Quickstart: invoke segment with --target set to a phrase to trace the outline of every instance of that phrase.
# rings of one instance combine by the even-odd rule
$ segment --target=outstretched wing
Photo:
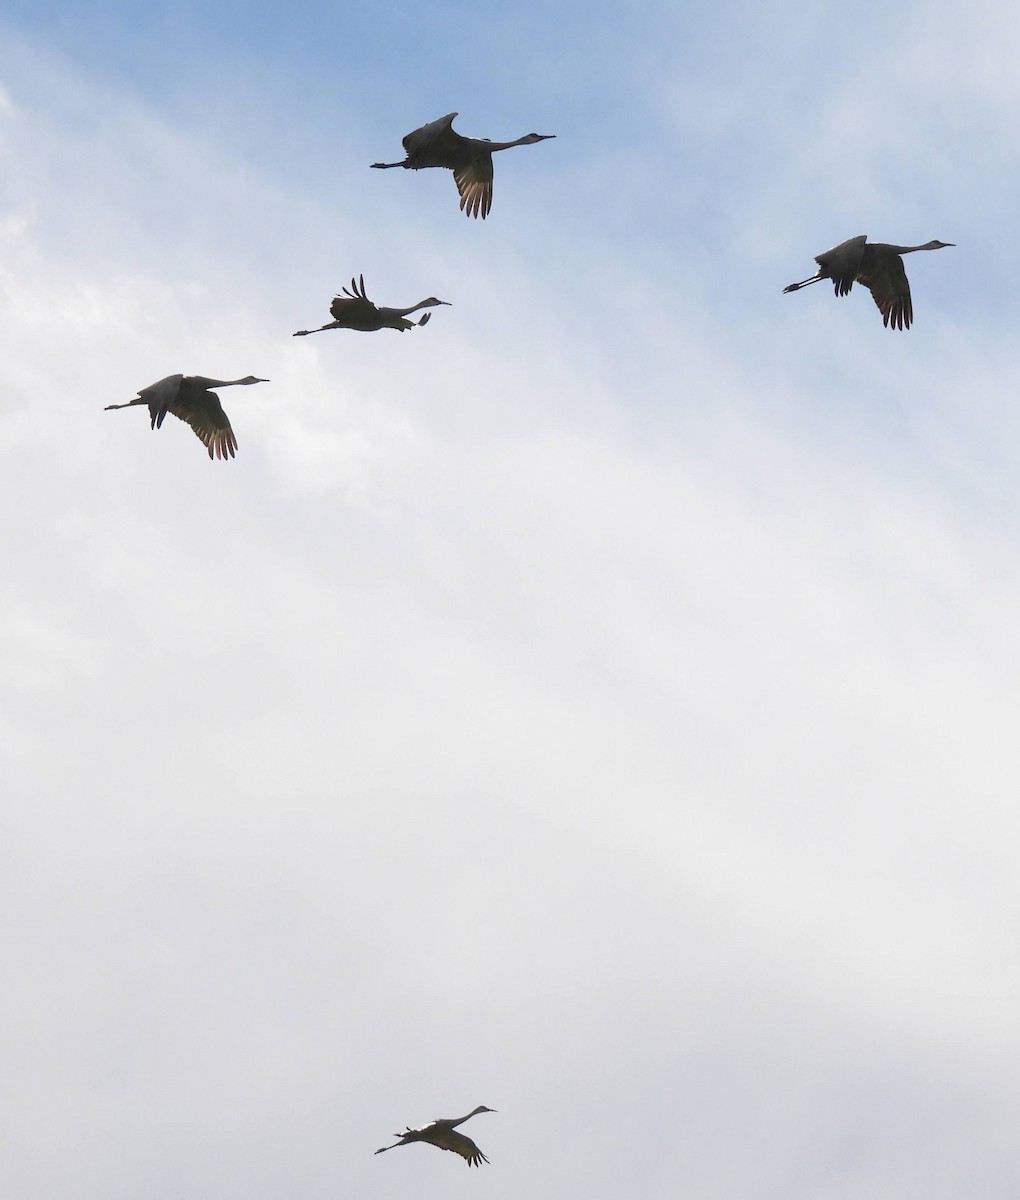
[[[436,142],[435,141],[451,130],[453,120],[457,117],[458,113],[453,112],[435,120],[407,134],[402,140],[402,144],[409,161]]]
[[[160,428],[164,419],[179,391],[182,382],[184,378],[183,374],[176,374],[167,377],[145,388],[139,390],[137,402],[143,402],[148,406],[151,422],[151,428],[156,429]]]
[[[361,323],[372,320],[377,314],[377,307],[367,297],[364,286],[363,275],[357,281],[352,278],[350,289],[345,286],[342,290],[344,294],[335,296],[331,304],[330,311],[335,320],[342,324],[346,322]]]
[[[841,296],[848,294],[855,280],[860,278],[859,271],[868,235],[858,235],[816,256],[815,260],[827,275],[833,280],[835,293]]]
[[[456,1130],[440,1127],[433,1129],[428,1140],[441,1148],[458,1154],[466,1160],[469,1166],[480,1166],[482,1162],[490,1162],[470,1138]]]
[[[883,317],[883,325],[895,329],[909,329],[913,317],[910,289],[901,257],[897,254],[866,256],[857,276],[858,280],[869,289]]]
[[[482,154],[455,168],[453,172],[454,179],[460,198],[460,208],[469,216],[486,218],[491,208],[492,195],[493,165],[491,155]]]
[[[182,387],[173,403],[168,404],[168,411],[187,423],[207,448],[210,459],[217,457],[224,460],[235,456],[237,444],[233,430],[217,395],[209,391],[190,393]]]

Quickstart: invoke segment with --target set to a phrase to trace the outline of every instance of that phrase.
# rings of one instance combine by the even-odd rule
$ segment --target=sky
[[[1015,362],[1020,16],[1005,3],[835,4],[522,3],[494,11],[468,3],[132,5],[12,0],[0,18],[0,709],[1,1193],[12,1200],[533,1197],[855,1200],[1012,1200],[1020,1191],[1020,814],[1020,441]],[[825,248],[860,233],[891,243],[956,243],[907,260],[916,324],[888,331],[866,290],[782,292]],[[507,141],[534,130],[557,138],[497,156],[490,218],[465,219],[448,172],[369,171],[400,156],[403,134],[452,110],[462,133]],[[221,395],[240,445],[236,460],[213,463],[184,423],[103,408],[174,372],[271,381]],[[289,336],[327,321],[331,296],[358,274],[379,304],[443,298],[426,329]],[[465,1128],[491,1161],[477,1171],[425,1145],[373,1157],[394,1131],[484,1106]]]

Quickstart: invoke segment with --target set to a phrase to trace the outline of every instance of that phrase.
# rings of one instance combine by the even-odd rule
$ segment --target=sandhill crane
[[[478,1106],[464,1117],[453,1119],[437,1119],[421,1127],[413,1129],[409,1127],[402,1133],[394,1134],[399,1140],[391,1146],[383,1147],[373,1152],[376,1154],[417,1141],[425,1141],[442,1149],[454,1152],[465,1158],[469,1166],[480,1166],[482,1162],[490,1162],[471,1139],[456,1130],[458,1126],[478,1113],[498,1111],[484,1106]]]
[[[784,293],[794,291],[822,279],[833,279],[836,296],[848,294],[856,280],[869,289],[883,317],[883,326],[908,330],[913,318],[910,289],[901,258],[905,253],[942,248],[956,245],[935,240],[922,245],[906,246],[867,242],[867,235],[859,235],[816,256],[819,269],[814,276],[786,287]]]
[[[210,388],[240,385],[248,385],[269,381],[252,376],[227,381],[195,376],[176,374],[165,378],[139,391],[137,398],[126,403],[106,406],[106,411],[140,405],[148,405],[152,429],[160,428],[167,413],[172,413],[189,425],[207,448],[210,459],[234,457],[237,447],[236,438],[218,397]]]
[[[363,331],[373,331],[385,328],[391,328],[402,332],[417,325],[424,326],[429,320],[432,313],[425,313],[417,322],[405,319],[408,315],[422,308],[450,304],[431,296],[413,306],[401,309],[377,306],[367,298],[362,274],[357,281],[352,278],[350,290],[346,286],[342,289],[344,294],[335,296],[330,308],[334,321],[316,329],[297,331],[292,336],[305,336],[311,333],[337,328],[342,328]]]
[[[401,139],[407,157],[403,161],[392,163],[372,163],[371,167],[383,169],[398,167],[416,170],[433,167],[452,169],[460,200],[460,208],[469,216],[485,218],[491,209],[493,169],[492,156],[494,152],[517,146],[531,144],[557,136],[530,133],[512,141],[502,142],[463,137],[452,129],[452,123],[459,113],[453,112],[419,128]]]

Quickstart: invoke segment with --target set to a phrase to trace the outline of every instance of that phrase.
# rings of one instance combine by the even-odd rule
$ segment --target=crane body
[[[884,326],[902,330],[909,329],[913,319],[912,303],[909,285],[902,261],[902,255],[917,251],[950,247],[955,244],[934,240],[922,245],[908,246],[867,242],[867,235],[858,235],[814,257],[819,269],[812,277],[789,285],[783,289],[786,294],[823,279],[832,279],[836,296],[849,294],[854,282],[859,282],[869,289],[882,315]]]
[[[478,1113],[497,1111],[485,1106],[478,1106],[465,1116],[453,1119],[439,1118],[421,1127],[413,1128],[407,1127],[403,1133],[394,1134],[399,1140],[392,1145],[380,1148],[373,1153],[377,1154],[418,1141],[426,1142],[439,1148],[459,1154],[467,1161],[468,1166],[480,1166],[482,1162],[489,1163],[488,1159],[479,1149],[473,1140],[458,1131],[457,1127]]]
[[[549,139],[557,136],[530,133],[511,141],[501,142],[465,137],[452,130],[452,123],[459,113],[452,112],[413,131],[401,139],[407,157],[400,162],[371,164],[372,168],[385,169],[399,167],[415,170],[435,167],[451,169],[460,198],[460,208],[468,216],[486,218],[491,208],[493,171],[492,154],[505,149]]]
[[[330,308],[334,321],[316,329],[297,331],[292,336],[306,336],[315,332],[340,328],[366,332],[389,328],[401,331],[426,324],[432,315],[427,311],[417,322],[407,319],[410,314],[424,308],[450,304],[431,296],[413,306],[401,309],[377,306],[367,298],[362,274],[356,281],[352,277],[350,289],[343,287],[343,294],[335,296]]]
[[[269,381],[252,376],[234,380],[220,380],[204,377],[176,374],[167,377],[139,391],[136,398],[124,404],[114,404],[106,406],[107,411],[142,405],[148,406],[152,429],[160,429],[168,411],[187,423],[207,448],[210,459],[235,457],[237,442],[228,418],[213,388],[240,385],[248,385]]]

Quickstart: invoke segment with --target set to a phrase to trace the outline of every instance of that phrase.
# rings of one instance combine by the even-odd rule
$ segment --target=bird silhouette
[[[433,167],[452,169],[460,200],[460,208],[466,215],[485,218],[491,209],[493,169],[492,156],[494,152],[517,146],[531,144],[557,136],[530,133],[512,141],[501,142],[465,137],[452,130],[452,122],[459,115],[454,111],[414,131],[401,139],[407,157],[400,162],[371,164],[373,168],[386,169],[396,167],[416,170]]]
[[[413,1129],[409,1127],[402,1133],[393,1134],[400,1140],[390,1146],[383,1147],[373,1152],[376,1154],[417,1141],[423,1141],[441,1148],[458,1154],[465,1158],[469,1166],[480,1166],[482,1162],[490,1162],[470,1138],[457,1131],[457,1127],[478,1113],[498,1111],[484,1106],[478,1106],[465,1116],[454,1119],[437,1119],[421,1127]]]
[[[210,459],[234,457],[237,447],[235,435],[218,397],[210,388],[240,385],[248,385],[269,381],[252,376],[234,380],[220,380],[203,377],[177,374],[167,377],[139,391],[136,398],[124,404],[106,405],[106,411],[141,405],[148,406],[152,429],[160,428],[167,413],[171,413],[188,424],[207,448]]]
[[[362,274],[357,281],[352,278],[350,290],[346,286],[342,290],[344,295],[336,295],[329,309],[335,320],[316,329],[297,331],[292,336],[306,336],[312,333],[337,328],[368,331],[390,328],[402,331],[428,322],[432,314],[426,312],[417,322],[406,319],[408,315],[423,308],[450,304],[431,296],[410,307],[400,309],[377,306],[367,298]]]
[[[813,277],[786,286],[784,293],[794,291],[822,279],[833,279],[836,296],[848,295],[854,282],[860,282],[869,289],[883,317],[883,326],[909,330],[913,317],[911,295],[901,256],[911,252],[949,247],[955,244],[934,240],[922,245],[906,246],[867,242],[867,235],[859,235],[815,256],[819,269]]]

